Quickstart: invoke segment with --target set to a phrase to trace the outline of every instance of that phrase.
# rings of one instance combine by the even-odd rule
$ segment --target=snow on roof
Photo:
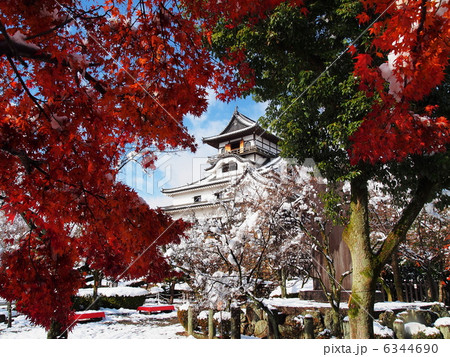
[[[182,186],[172,188],[162,189],[161,192],[169,196],[177,193],[194,191],[217,186],[224,186],[230,183],[232,179],[236,179],[236,176],[229,176],[222,178],[218,178],[214,173],[190,184]],[[251,170],[252,174],[257,175],[260,171],[263,172],[268,170],[274,165],[279,163],[283,159],[277,158],[269,160],[264,166],[262,166],[259,168],[255,168],[255,170]],[[238,157],[239,161],[252,163],[252,161],[244,159]],[[217,163],[213,164],[217,166]],[[248,172],[247,170],[244,174]],[[229,159],[229,157],[226,158]]]
[[[199,190],[208,187],[218,186],[226,184],[230,181],[229,177],[218,179],[215,175],[211,175],[206,177],[187,185],[172,188],[162,189],[161,192],[168,195],[180,192],[187,191]]]

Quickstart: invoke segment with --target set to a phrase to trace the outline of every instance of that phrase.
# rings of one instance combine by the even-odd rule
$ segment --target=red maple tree
[[[0,275],[1,296],[18,301],[18,308],[25,312],[36,322],[48,328],[56,321],[64,330],[70,320],[70,297],[80,285],[80,279],[73,267],[83,256],[112,275],[120,274],[119,264],[131,277],[142,274],[157,275],[165,268],[154,246],[178,237],[183,223],[172,221],[159,212],[153,212],[123,185],[115,183],[118,162],[128,147],[162,150],[175,147],[194,149],[193,141],[181,122],[186,113],[198,115],[206,109],[206,87],[221,89],[223,98],[229,98],[253,86],[250,70],[242,51],[235,52],[224,64],[216,63],[203,46],[220,20],[227,17],[227,26],[233,26],[244,20],[250,25],[264,18],[283,0],[240,1],[156,0],[106,0],[103,6],[84,8],[79,0],[8,0],[0,2],[0,138],[0,195],[3,211],[10,217],[20,214],[29,225],[29,235],[3,253]],[[352,162],[400,160],[410,154],[444,151],[449,139],[448,119],[433,116],[433,107],[426,107],[423,113],[413,113],[410,103],[423,97],[442,81],[449,56],[449,5],[447,1],[414,1],[362,0],[367,10],[359,17],[362,24],[380,13],[387,13],[370,28],[374,36],[372,53],[360,53],[356,58],[355,73],[361,80],[362,88],[381,99],[354,135],[350,154]],[[289,2],[306,14],[308,1]],[[72,231],[74,225],[82,228],[82,234],[74,238]],[[248,83],[234,78],[236,67]],[[143,252],[145,256],[128,269],[128,265]],[[145,164],[151,166],[154,156],[150,150]],[[147,265],[151,258],[154,269]]]
[[[356,55],[355,74],[361,81],[360,88],[366,91],[369,96],[379,96],[376,102],[356,133],[352,136],[353,146],[350,151],[351,162],[356,163],[361,160],[373,163],[394,160],[401,160],[412,154],[431,154],[445,151],[450,141],[450,125],[448,118],[435,114],[437,106],[430,104],[417,113],[413,105],[430,94],[432,90],[441,84],[444,79],[450,53],[450,4],[446,1],[409,1],[363,0],[365,11],[359,15],[360,24],[368,25],[370,19],[376,19],[369,31],[373,36],[371,53],[360,53]]]
[[[18,310],[27,314],[32,321],[48,329],[56,324],[61,332],[70,326],[71,298],[82,283],[82,277],[74,267],[85,259],[92,268],[100,269],[113,278],[146,276],[150,279],[159,279],[169,270],[159,252],[159,245],[178,239],[184,229],[184,223],[172,220],[161,212],[152,210],[131,190],[116,180],[120,159],[131,146],[138,151],[147,148],[146,164],[151,165],[155,157],[154,152],[177,147],[195,149],[194,141],[182,124],[183,116],[188,113],[200,115],[206,108],[206,89],[211,83],[213,64],[202,48],[202,37],[196,30],[195,24],[161,1],[105,1],[104,6],[84,8],[80,1],[72,0],[23,0],[0,2],[0,139],[0,190],[1,208],[10,219],[19,214],[27,223],[30,231],[18,242],[9,242],[0,259],[0,295],[9,300],[16,300]],[[73,235],[74,226],[82,233]]]

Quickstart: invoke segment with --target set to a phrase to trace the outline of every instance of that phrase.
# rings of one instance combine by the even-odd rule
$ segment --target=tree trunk
[[[176,284],[175,280],[172,280],[170,284],[169,293],[170,291],[169,304],[173,304],[175,291],[175,284]]]
[[[93,279],[94,277],[93,284],[93,298],[92,309],[96,310],[99,306],[98,299],[98,288],[100,287],[103,276],[103,275],[100,271],[96,270],[94,270],[93,273]]]
[[[428,286],[427,296],[428,300],[433,302],[438,300],[438,292],[436,286],[435,281],[433,278],[431,271],[432,267],[426,267],[426,278],[427,276],[426,282],[427,288]]]
[[[350,214],[349,222],[343,233],[343,239],[350,250],[353,268],[352,293],[349,304],[350,338],[373,338],[373,307],[375,300],[375,287],[378,275],[385,264],[389,261],[401,242],[406,239],[406,233],[423,207],[425,203],[430,201],[437,187],[426,176],[419,179],[416,191],[408,205],[404,209],[400,218],[384,241],[382,246],[376,254],[372,251],[369,234],[368,207],[368,199],[367,180],[362,177],[356,177],[351,182],[351,191]]]
[[[392,256],[392,260],[391,264],[393,271],[394,283],[396,295],[396,300],[399,301],[404,301],[403,290],[402,277],[400,276],[400,272],[398,264],[398,256],[396,251]]]
[[[47,333],[47,338],[50,339],[67,339],[68,335],[67,330],[62,328],[61,324],[60,323],[56,321],[52,321],[51,326]]]
[[[381,285],[382,288],[387,296],[387,301],[392,302],[393,300],[391,288],[389,286],[381,276],[378,281]]]
[[[376,279],[374,279],[374,275],[365,273],[361,277],[353,280],[352,289],[352,294],[350,298],[348,312],[350,320],[350,338],[355,339],[366,339],[373,338],[373,323],[375,295],[375,285]],[[354,271],[354,276],[358,275],[358,271]]]
[[[341,329],[342,322],[339,308],[334,305],[332,305],[332,307],[330,311],[332,323],[331,324],[331,332],[332,336],[334,336],[338,338],[342,337],[342,327]]]
[[[373,337],[373,308],[375,293],[375,284],[377,275],[373,268],[373,258],[371,250],[369,234],[368,205],[368,196],[367,181],[360,177],[352,180],[351,187],[350,218],[347,226],[343,233],[343,238],[350,250],[352,261],[352,292],[349,303],[349,308],[348,312],[350,321],[350,338],[367,339]]]
[[[10,328],[12,327],[12,305],[11,301],[7,301],[7,312],[8,314],[7,327]]]
[[[94,270],[93,273],[93,279],[94,277],[93,284],[93,296],[94,300],[97,299],[98,295],[98,288],[100,287],[102,278],[102,274],[100,271],[96,270]]]

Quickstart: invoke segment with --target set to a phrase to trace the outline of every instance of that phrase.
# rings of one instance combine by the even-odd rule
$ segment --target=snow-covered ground
[[[81,323],[77,324],[69,334],[69,339],[186,339],[184,329],[178,321],[176,312],[165,313],[148,315],[139,313],[135,310],[125,309],[101,309],[107,315],[103,320],[96,322]],[[6,324],[0,323],[0,339],[46,339],[46,331],[41,327],[35,326],[23,315],[18,315],[14,312],[14,320],[11,328],[7,328]],[[265,300],[265,303],[274,306],[306,307],[313,308],[328,307],[330,304],[302,300],[293,298],[289,299],[274,298]],[[398,309],[419,308],[431,304],[419,302],[410,303],[400,302],[383,302],[375,304],[375,311],[382,311]],[[5,306],[0,306],[0,314],[7,314]],[[145,305],[154,304],[156,301],[148,299]],[[342,303],[341,308],[347,308],[347,303]]]
[[[269,299],[265,299],[264,302],[268,305],[275,307],[289,307],[312,308],[310,309],[319,308],[328,308],[331,304],[324,302],[318,302],[310,300],[303,300],[296,298],[285,299],[279,298],[273,298]],[[424,307],[428,307],[433,304],[438,304],[438,302],[433,303],[427,302],[402,302],[397,301],[393,302],[379,302],[375,303],[374,308],[375,311],[380,312],[390,310],[396,310],[400,309],[404,310],[411,309],[418,309]],[[346,309],[348,308],[348,304],[343,301],[340,305],[341,308]]]
[[[106,318],[101,321],[95,322],[81,323],[77,324],[69,334],[69,339],[184,339],[187,338],[183,335],[184,329],[178,322],[176,312],[149,315],[139,314],[136,310],[118,309],[101,309],[105,312]],[[34,325],[23,315],[14,316],[13,326],[7,329],[6,324],[0,324],[0,339],[14,339],[18,338],[29,339],[46,339],[46,333],[43,328]]]

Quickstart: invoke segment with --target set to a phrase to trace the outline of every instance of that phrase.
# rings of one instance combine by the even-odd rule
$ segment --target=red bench
[[[139,306],[137,310],[141,313],[150,313],[148,314],[155,313],[166,312],[175,311],[175,307],[172,305],[157,305],[155,306]]]
[[[89,312],[75,313],[73,320],[79,322],[99,321],[105,318],[105,313],[101,311],[96,311],[94,312]]]

